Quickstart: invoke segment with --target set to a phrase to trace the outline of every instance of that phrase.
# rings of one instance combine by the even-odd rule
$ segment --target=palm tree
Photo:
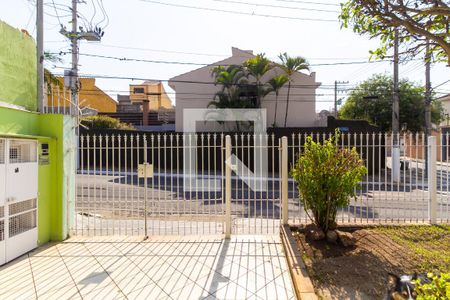
[[[281,60],[281,64],[279,66],[285,73],[289,79],[288,83],[288,87],[286,105],[285,118],[284,127],[286,127],[287,121],[288,111],[289,105],[290,91],[292,79],[293,74],[302,70],[309,70],[309,65],[305,58],[299,56],[295,57],[290,57],[287,53],[279,54],[279,59]]]
[[[212,71],[212,75],[214,78],[215,85],[221,85],[223,88],[214,95],[214,100],[209,103],[208,107],[214,106],[216,108],[251,108],[252,104],[245,97],[241,97],[242,91],[242,87],[246,85],[247,81],[241,66],[233,65],[227,67],[219,66],[215,67]],[[240,125],[239,121],[236,121],[237,130],[240,131]],[[224,122],[218,122],[221,124]]]
[[[285,83],[289,81],[289,78],[285,75],[276,75],[268,81],[268,85],[270,86],[270,91],[274,91],[276,96],[275,101],[275,105],[274,118],[273,127],[276,127],[277,112],[278,100],[279,91],[285,84]]]
[[[256,102],[256,107],[261,107],[261,99],[264,92],[264,87],[261,82],[262,77],[269,71],[274,67],[270,60],[265,57],[265,54],[257,54],[256,56],[248,59],[244,62],[244,68],[247,74],[247,77],[252,76],[255,80],[257,89]]]

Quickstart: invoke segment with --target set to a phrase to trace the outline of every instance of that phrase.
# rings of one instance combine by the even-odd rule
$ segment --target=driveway
[[[144,241],[140,237],[72,238],[64,242],[44,246],[5,265],[0,268],[0,299],[233,299],[295,299],[281,244],[278,236],[235,236],[226,241],[220,236],[187,236],[170,238],[166,237],[150,238]]]

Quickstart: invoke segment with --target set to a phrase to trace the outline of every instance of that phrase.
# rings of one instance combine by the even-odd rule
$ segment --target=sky
[[[338,65],[322,65],[347,62],[368,62],[369,50],[377,47],[378,41],[354,33],[349,29],[341,29],[337,18],[340,9],[339,0],[143,0],[86,0],[78,4],[80,14],[79,25],[84,27],[101,26],[105,33],[101,42],[81,41],[79,54],[99,55],[157,61],[190,63],[186,64],[138,62],[116,60],[80,55],[79,64],[79,74],[166,80],[199,67],[191,63],[210,64],[231,56],[231,46],[264,54],[276,62],[279,54],[285,52],[292,56],[304,56],[312,66],[311,71],[316,72],[316,79],[323,84],[317,91],[316,111],[333,107],[335,80],[349,82],[340,85],[339,98],[345,98],[351,88],[374,74],[381,73],[391,74],[393,66],[390,62]],[[44,28],[44,46],[46,51],[55,53],[70,51],[70,43],[59,32],[61,24],[70,29],[70,10],[71,0],[44,0],[45,5]],[[36,34],[35,15],[35,0],[0,0],[0,19],[15,27],[26,29],[34,38]],[[98,78],[96,84],[115,99],[118,93],[127,94],[129,84],[139,82],[128,79],[114,79]],[[424,84],[424,65],[420,56],[416,60],[400,65],[400,78],[406,78]],[[442,63],[433,64],[431,74],[432,86],[436,86],[450,79],[450,68]],[[70,68],[70,54],[62,55],[63,62],[46,65],[54,74],[62,74],[64,69]],[[436,88],[438,97],[450,92],[450,81]],[[165,82],[166,89],[174,102],[175,95]]]

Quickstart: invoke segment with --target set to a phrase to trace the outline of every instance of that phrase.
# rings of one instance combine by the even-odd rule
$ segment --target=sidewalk
[[[67,241],[42,247],[0,268],[0,299],[295,299],[279,236],[236,236],[226,241],[220,236],[205,237],[187,236],[172,238],[158,237],[143,241],[139,237],[72,238]]]

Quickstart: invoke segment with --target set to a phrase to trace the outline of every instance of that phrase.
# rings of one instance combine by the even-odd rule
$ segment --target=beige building
[[[437,99],[438,100],[441,102],[444,110],[444,118],[440,125],[441,127],[444,126],[450,126],[450,94],[446,95]]]
[[[145,81],[141,84],[133,85],[130,84],[130,96],[129,98],[132,103],[142,103],[148,100],[149,106],[149,110],[158,110],[162,108],[169,109],[174,108],[170,99],[167,95],[164,87],[161,82],[157,81]]]
[[[169,86],[176,91],[176,105],[175,109],[176,117],[176,131],[183,131],[183,110],[187,108],[207,108],[208,104],[213,100],[215,93],[219,91],[221,87],[210,83],[214,82],[211,72],[215,66],[224,65],[240,65],[247,59],[255,56],[252,51],[242,50],[236,48],[232,48],[232,56],[226,59],[212,64],[172,78],[169,81]],[[315,102],[316,89],[321,85],[316,81],[314,72],[308,75],[303,73],[297,73],[293,74],[290,94],[289,109],[287,121],[287,127],[303,127],[314,126],[316,121]],[[264,97],[261,106],[267,110],[267,126],[271,126],[275,121],[278,126],[284,125],[284,119],[286,106],[287,84],[280,90],[278,100],[277,119],[274,121],[275,98],[275,94],[271,93]],[[216,131],[222,129],[213,128],[212,124],[199,122],[198,129],[205,131]],[[278,68],[274,68],[261,79],[264,81],[276,74],[283,74],[282,70]]]

